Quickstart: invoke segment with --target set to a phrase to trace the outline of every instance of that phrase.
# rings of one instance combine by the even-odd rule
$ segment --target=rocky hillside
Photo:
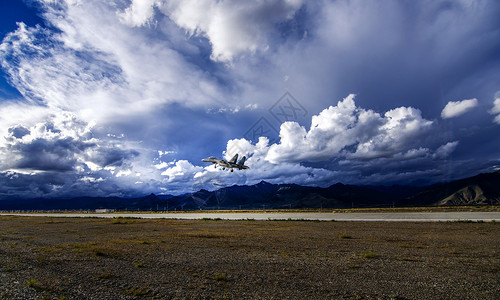
[[[430,205],[496,205],[500,204],[500,170],[495,172],[480,174],[472,177],[451,182],[432,185],[427,187],[419,193],[409,198],[405,199],[404,203],[408,205],[419,205],[423,204]]]

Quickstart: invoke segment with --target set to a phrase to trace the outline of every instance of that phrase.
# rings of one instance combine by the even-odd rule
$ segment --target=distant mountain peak
[[[272,185],[272,184],[266,181],[262,180],[256,185]]]
[[[263,180],[254,185],[237,185],[226,187],[213,191],[202,189],[198,191],[175,196],[169,195],[157,195],[153,193],[143,197],[133,198],[105,197],[83,197],[67,199],[60,199],[40,198],[19,200],[15,199],[0,201],[0,209],[4,210],[21,209],[29,210],[36,209],[75,209],[79,210],[101,208],[124,209],[168,210],[219,209],[296,208],[341,208],[364,207],[403,206],[454,205],[498,205],[500,201],[500,188],[498,184],[500,176],[500,169],[490,173],[485,173],[451,182],[436,184],[424,187],[406,186],[373,186],[334,184],[327,188],[289,184],[273,184]]]
[[[153,193],[149,194],[149,195],[142,198],[144,200],[155,200],[159,199],[158,196],[157,196]]]

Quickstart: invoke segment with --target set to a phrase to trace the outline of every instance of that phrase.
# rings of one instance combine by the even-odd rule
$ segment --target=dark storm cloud
[[[89,156],[89,160],[96,163],[102,167],[111,166],[121,166],[126,160],[130,160],[139,155],[139,152],[132,150],[124,150],[116,148],[98,148],[93,150]]]
[[[0,195],[0,199],[23,198],[33,198],[42,197],[55,191],[59,187],[64,186],[69,179],[67,175],[59,172],[50,172],[34,175],[11,172],[2,172],[0,175],[0,186],[1,184]]]
[[[72,172],[47,171],[45,172],[28,174],[9,171],[0,173],[0,199],[27,198],[39,198],[62,197],[71,198],[81,196],[107,197],[107,196],[130,197],[143,195],[142,187],[137,189],[132,185],[126,186],[106,171],[100,171],[93,174],[94,177],[88,177]]]
[[[79,119],[73,114],[61,113],[45,117],[44,121],[36,123],[28,128],[19,125],[9,128],[5,137],[5,145],[0,147],[1,165],[3,170],[0,175],[0,194],[2,198],[15,197],[51,197],[83,195],[103,196],[110,195],[125,195],[138,194],[132,185],[123,189],[119,176],[115,176],[120,168],[139,156],[139,152],[135,150],[126,148],[117,141],[99,139],[92,132],[92,126]]]
[[[77,141],[72,138],[66,138],[54,140],[49,140],[38,138],[28,143],[19,143],[12,146],[9,150],[22,157],[11,167],[13,168],[48,171],[68,171],[73,170],[76,163],[76,156],[86,149],[97,146],[94,144]]]
[[[333,101],[353,92],[360,96],[360,105],[377,110],[386,110],[402,105],[419,108],[430,117],[436,117],[447,102],[476,97],[489,101],[498,88],[500,81],[495,71],[492,75],[490,70],[500,67],[500,22],[498,17],[500,9],[494,1],[471,2],[461,1],[423,1],[411,3],[399,1],[370,2],[356,1],[337,1],[333,2],[321,2],[315,16],[316,20],[311,31],[311,38],[297,47],[283,49],[275,59],[293,61],[288,58],[301,52],[303,58],[290,65],[290,80],[295,82],[293,91],[301,99],[316,98],[314,109],[323,109],[329,101]],[[474,85],[471,81],[479,78],[484,79]],[[305,77],[311,75],[310,69],[316,71],[312,77]]]

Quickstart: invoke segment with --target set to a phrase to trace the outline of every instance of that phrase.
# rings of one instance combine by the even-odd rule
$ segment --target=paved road
[[[437,212],[393,213],[309,213],[305,212],[293,213],[281,212],[261,213],[257,212],[247,213],[222,213],[219,212],[215,213],[85,213],[0,213],[0,215],[34,216],[49,217],[89,217],[106,218],[125,217],[151,219],[156,219],[160,218],[167,219],[210,219],[243,220],[247,219],[260,220],[303,220],[342,221],[380,221],[413,222],[477,221],[500,221],[500,212]]]

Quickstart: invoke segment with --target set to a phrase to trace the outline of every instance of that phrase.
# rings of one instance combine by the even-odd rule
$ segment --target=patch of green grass
[[[89,249],[98,244],[94,242],[89,242],[87,243],[78,243],[70,245],[72,247],[76,249]]]
[[[114,220],[110,223],[113,224],[126,224],[130,222],[118,220]]]
[[[93,255],[100,257],[115,257],[120,256],[120,251],[109,246],[104,245],[102,246],[95,242],[86,242],[88,243],[84,243],[70,244],[65,246],[71,249],[72,247],[72,251],[77,252],[83,254],[87,253]]]
[[[221,238],[226,237],[220,234],[215,234],[202,232],[200,233],[195,233],[187,234],[186,236],[190,237],[199,238],[205,238],[209,239],[214,238]]]
[[[404,257],[404,258],[399,259],[400,261],[413,262],[419,262],[419,260],[417,259]]]
[[[368,259],[372,259],[380,257],[380,256],[376,254],[376,253],[372,251],[367,251],[369,252],[364,252],[359,255],[362,257]]]
[[[50,289],[43,284],[34,278],[29,279],[26,284],[27,286],[28,287],[33,288],[38,291],[48,290]]]
[[[95,256],[102,257],[115,257],[119,256],[119,254],[115,249],[107,247],[94,247],[96,248],[92,248],[91,251]]]
[[[407,299],[396,294],[393,295],[390,295],[389,298],[391,300],[402,300]]]
[[[413,244],[409,242],[401,242],[403,243],[398,243],[398,246],[401,248],[410,248],[421,249],[426,248],[426,246],[421,244],[415,243]]]
[[[360,269],[361,267],[360,265],[356,264],[351,264],[347,265],[347,268],[350,269]]]
[[[339,233],[339,238],[344,239],[352,239],[352,236],[345,233],[341,233],[343,232]]]
[[[114,274],[113,274],[109,272],[104,272],[102,273],[101,273],[97,275],[96,274],[96,278],[101,279],[109,279],[114,277]]]
[[[27,286],[30,287],[35,287],[37,283],[36,284],[36,280],[33,278],[27,281]]]
[[[145,295],[149,293],[149,290],[145,289],[137,288],[133,287],[131,288],[126,290],[126,294],[132,295],[135,296],[141,296]]]
[[[227,281],[228,279],[226,274],[224,273],[216,273],[213,277],[214,280],[219,281]]]
[[[43,263],[47,261],[47,258],[45,256],[41,255],[39,255],[36,259],[38,262]]]

